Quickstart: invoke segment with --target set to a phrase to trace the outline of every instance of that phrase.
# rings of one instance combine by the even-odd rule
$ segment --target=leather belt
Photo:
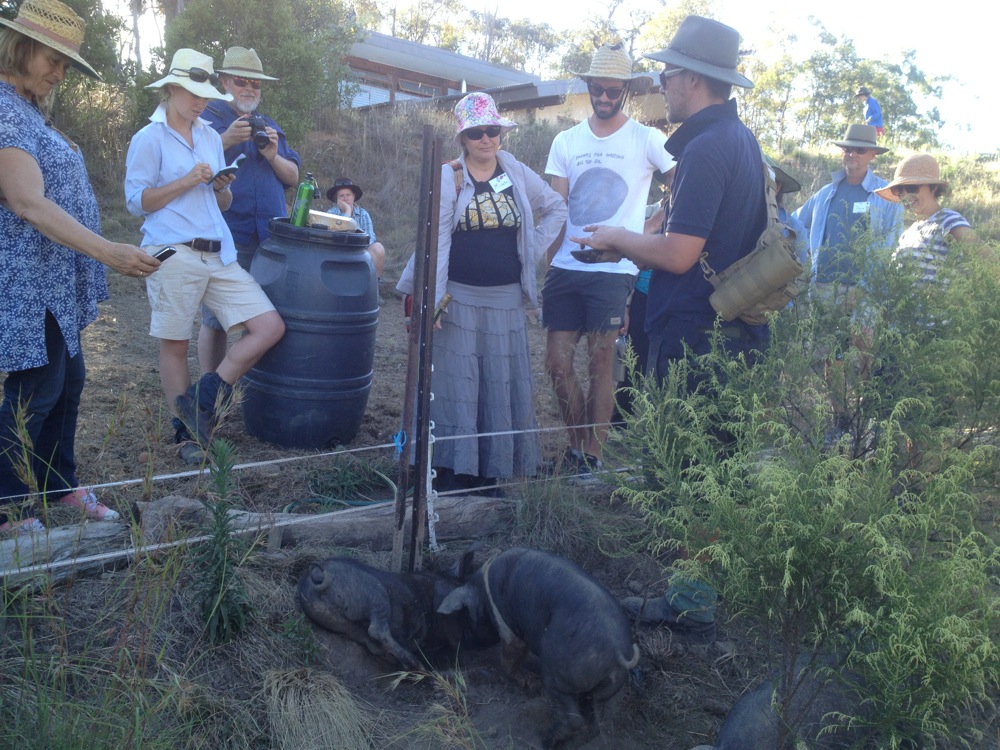
[[[192,249],[196,251],[208,253],[217,253],[221,252],[221,241],[197,238],[181,243],[187,245]]]

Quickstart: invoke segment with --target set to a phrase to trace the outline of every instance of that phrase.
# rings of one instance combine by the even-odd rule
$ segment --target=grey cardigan
[[[532,305],[537,305],[537,282],[536,265],[564,226],[567,210],[565,201],[538,175],[506,151],[497,151],[497,160],[512,182],[515,202],[522,213],[522,223],[518,234],[517,249],[521,265],[521,287],[527,301]],[[449,162],[442,166],[435,306],[439,303],[447,287],[452,234],[474,193],[474,184],[468,173],[463,155],[459,160],[462,165],[462,185],[456,190],[455,171]],[[401,292],[410,294],[414,293],[414,257],[411,256],[396,287]]]

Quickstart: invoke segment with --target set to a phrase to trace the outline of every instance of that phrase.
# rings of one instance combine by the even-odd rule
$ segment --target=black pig
[[[622,688],[629,670],[637,664],[640,655],[622,607],[609,591],[571,561],[551,553],[518,547],[499,554],[463,585],[447,596],[437,612],[451,614],[466,608],[477,630],[487,625],[495,640],[503,640],[503,664],[509,671],[517,666],[529,650],[539,658],[544,688],[556,706],[556,719],[543,738],[544,747],[555,747],[586,729],[588,738],[598,733],[596,711]]]
[[[365,646],[376,656],[391,659],[407,669],[418,670],[424,666],[414,653],[432,651],[446,647],[457,648],[462,638],[463,626],[459,618],[438,614],[436,610],[444,600],[466,577],[474,552],[470,549],[459,563],[453,577],[427,572],[397,574],[378,569],[351,558],[339,557],[311,564],[299,583],[299,601],[303,612],[316,624],[325,629],[345,636]]]

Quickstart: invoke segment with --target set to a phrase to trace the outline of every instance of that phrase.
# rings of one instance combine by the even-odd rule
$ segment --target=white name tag
[[[494,192],[501,192],[512,185],[512,183],[509,177],[506,173],[500,175],[489,181],[489,183]]]
[[[861,214],[868,213],[870,208],[870,204],[866,201],[859,202],[855,202],[853,205],[853,214]]]

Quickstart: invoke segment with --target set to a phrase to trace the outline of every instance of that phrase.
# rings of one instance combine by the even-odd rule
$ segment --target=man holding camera
[[[261,101],[263,81],[279,80],[263,73],[260,59],[255,50],[234,45],[226,51],[222,67],[218,71],[221,85],[232,98],[231,102],[217,101],[207,106],[202,115],[221,136],[227,165],[242,155],[236,179],[231,183],[232,203],[224,215],[237,247],[239,264],[248,271],[257,246],[268,237],[268,221],[275,217],[287,215],[285,190],[298,184],[300,157],[288,144],[284,133],[275,121],[257,111]],[[202,325],[198,340],[199,363],[204,372],[214,371],[226,352],[226,334],[210,311],[203,309]]]

